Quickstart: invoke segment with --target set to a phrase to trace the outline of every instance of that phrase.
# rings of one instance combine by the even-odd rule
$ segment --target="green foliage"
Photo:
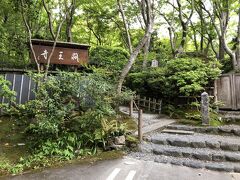
[[[13,91],[9,88],[11,84],[9,81],[5,80],[3,76],[0,75],[0,97],[4,97],[5,99],[5,103],[0,103],[0,109],[3,108],[4,108],[8,107],[11,102],[14,102],[16,94],[15,91]]]
[[[140,72],[136,72],[130,73],[127,79],[126,86],[137,92],[137,94],[145,95],[149,97],[162,97],[168,91],[165,91],[165,87],[164,85],[167,80],[166,81],[165,73],[165,69],[163,68],[152,68],[154,69],[150,69]]]
[[[121,48],[120,48],[97,46],[97,47],[91,49],[90,56],[90,61],[91,63],[96,65],[99,67],[103,67],[111,71],[112,72],[119,73],[123,68],[126,63],[127,63],[129,55],[127,51]]]
[[[142,72],[134,72],[129,75],[126,85],[130,87],[131,89],[136,91],[140,94],[145,95],[152,97],[168,98],[175,97],[180,95],[189,96],[194,96],[199,95],[201,91],[203,91],[205,86],[212,80],[216,78],[220,75],[220,65],[217,61],[211,60],[203,60],[199,58],[178,58],[169,60],[164,67],[150,68]]]
[[[114,84],[111,84],[107,78],[98,73],[87,74],[75,73],[68,73],[60,72],[53,76],[50,75],[44,82],[42,75],[36,74],[31,75],[38,85],[38,89],[36,93],[36,99],[24,104],[12,108],[12,115],[15,115],[20,120],[27,125],[25,132],[28,138],[30,147],[34,150],[34,153],[41,154],[44,156],[56,156],[62,159],[71,159],[78,155],[91,154],[95,154],[99,147],[105,148],[105,145],[109,138],[113,136],[117,136],[125,133],[125,126],[114,121],[104,121],[105,118],[116,114],[115,110],[118,104],[129,96],[125,93],[122,95],[117,95]]]

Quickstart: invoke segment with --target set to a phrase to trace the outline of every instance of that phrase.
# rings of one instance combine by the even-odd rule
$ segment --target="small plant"
[[[4,103],[0,103],[0,109],[4,109],[6,112],[8,109],[9,105],[15,101],[16,92],[11,90],[10,87],[11,83],[9,81],[5,80],[3,76],[0,75],[0,97],[4,97],[5,99]]]

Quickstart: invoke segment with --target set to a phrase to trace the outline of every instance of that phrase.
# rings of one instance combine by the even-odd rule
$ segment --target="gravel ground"
[[[166,117],[167,116],[157,114],[145,113],[143,113],[143,127],[156,123],[157,123],[162,120],[160,119],[164,117],[165,119]],[[126,114],[129,114],[129,108],[127,107],[121,106],[120,109],[120,111]],[[134,111],[133,114],[133,118],[137,121],[138,116],[138,112],[136,111]]]

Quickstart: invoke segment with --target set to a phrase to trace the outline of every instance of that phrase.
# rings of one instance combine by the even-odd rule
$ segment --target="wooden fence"
[[[147,111],[158,112],[156,113],[161,114],[162,106],[162,100],[158,100],[154,98],[140,97],[140,95],[138,95],[138,97],[137,95],[135,99],[134,99],[136,103],[139,108],[143,108],[146,112],[147,109]]]
[[[220,107],[220,109],[239,110],[240,110],[240,74],[238,73],[230,73],[228,74],[224,74],[222,75],[216,80],[215,85],[215,96],[216,96],[218,101],[220,101],[224,103],[224,106]]]
[[[31,100],[35,99],[35,95],[34,92],[36,89],[36,83],[28,76],[22,72],[1,72],[0,75],[4,76],[5,80],[7,80],[11,82],[11,84],[10,89],[16,92],[16,103],[19,104],[23,104],[28,101]],[[3,97],[0,97],[0,102],[3,103],[7,103],[7,99]]]

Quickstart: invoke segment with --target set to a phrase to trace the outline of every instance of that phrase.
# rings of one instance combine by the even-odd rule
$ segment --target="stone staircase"
[[[211,127],[199,127],[180,125],[171,124],[166,128],[172,130],[171,133],[163,133],[162,131],[153,133],[145,137],[146,142],[144,142],[140,145],[141,153],[137,152],[132,154],[134,157],[148,160],[152,160],[156,162],[163,163],[168,163],[176,165],[181,165],[190,167],[195,168],[205,168],[211,170],[223,171],[232,172],[240,172],[240,139],[239,135],[240,130],[240,126],[233,126]],[[192,131],[195,133],[177,133],[182,131]],[[174,134],[174,130],[177,132]]]

